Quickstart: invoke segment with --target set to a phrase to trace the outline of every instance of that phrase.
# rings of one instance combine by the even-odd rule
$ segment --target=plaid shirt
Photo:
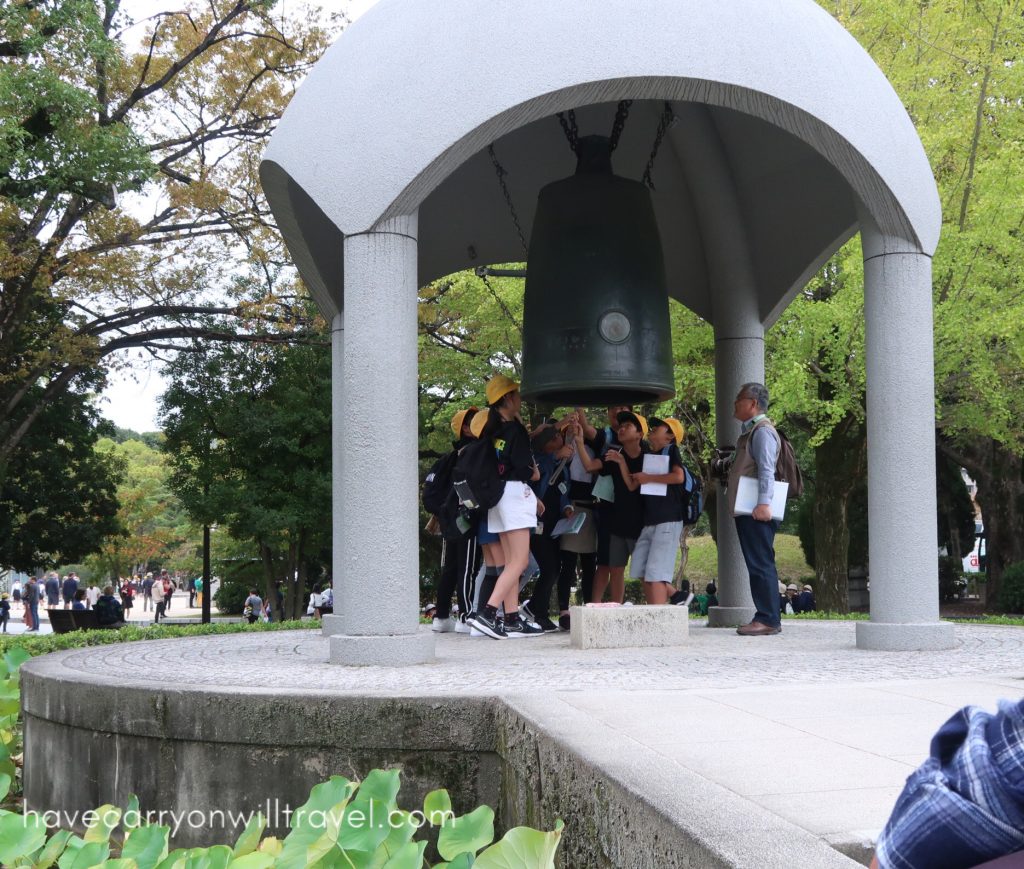
[[[1015,703],[1003,700],[997,714],[989,714],[977,707],[965,707],[948,720],[933,737],[929,758],[909,778],[878,843],[876,854],[881,869],[954,869],[973,866],[1024,849],[1024,701]]]

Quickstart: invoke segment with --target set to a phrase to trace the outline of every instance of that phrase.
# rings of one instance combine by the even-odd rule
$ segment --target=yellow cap
[[[454,434],[457,438],[461,437],[463,427],[465,418],[468,414],[477,412],[478,408],[474,406],[459,411],[454,414],[451,420],[451,427]]]
[[[488,381],[486,387],[486,396],[488,405],[494,406],[503,396],[519,389],[519,384],[510,378],[501,374],[497,374]]]
[[[634,420],[639,423],[641,432],[641,437],[646,438],[649,431],[649,427],[646,419],[643,415],[630,411],[621,411],[617,416],[617,423],[623,423],[625,417]]]
[[[488,412],[484,411],[475,414],[470,423],[470,428],[474,437],[479,439],[488,418]]]
[[[676,444],[681,446],[685,433],[685,428],[681,422],[674,418],[665,418],[664,421],[674,435]]]

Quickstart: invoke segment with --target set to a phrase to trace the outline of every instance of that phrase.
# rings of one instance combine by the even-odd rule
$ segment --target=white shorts
[[[642,578],[648,582],[671,582],[673,578],[683,522],[670,522],[644,527],[633,551],[630,572],[631,577]]]
[[[527,483],[511,480],[506,482],[503,495],[498,503],[488,511],[487,520],[488,532],[497,533],[527,528],[532,530],[538,525],[537,500],[533,491]]]

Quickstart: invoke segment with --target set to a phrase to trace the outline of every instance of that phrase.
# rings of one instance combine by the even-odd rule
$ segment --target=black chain
[[[507,204],[517,233],[522,245],[524,252],[528,254],[528,245],[515,208],[510,191],[506,183],[505,178],[508,173],[497,158],[493,144],[488,147],[488,152],[495,170],[505,200]]]
[[[671,125],[675,118],[674,112],[670,104],[666,101],[664,108],[657,130],[651,153],[644,172],[642,180],[651,190],[656,189],[652,179],[652,173],[655,161],[664,136],[666,132]]]
[[[574,154],[578,154],[578,129],[575,112],[574,110],[569,110],[567,114],[562,112],[557,113],[557,117],[572,151]]]
[[[609,149],[612,153],[616,149],[628,115],[632,100],[623,100],[618,103],[617,109],[612,131],[609,140]]]

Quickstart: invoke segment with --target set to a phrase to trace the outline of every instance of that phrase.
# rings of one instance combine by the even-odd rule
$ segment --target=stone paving
[[[958,625],[956,649],[918,653],[856,650],[854,622],[787,621],[779,637],[746,638],[693,621],[687,646],[667,649],[572,650],[567,633],[503,642],[457,634],[438,635],[436,664],[400,669],[329,666],[327,638],[305,631],[159,641],[79,650],[61,655],[61,675],[76,681],[149,685],[158,672],[160,688],[189,688],[222,692],[264,690],[278,693],[413,696],[496,695],[516,703],[571,750],[586,751],[622,782],[641,769],[678,777],[679,788],[706,781],[709,795],[725,789],[746,802],[753,819],[759,809],[797,825],[819,839],[863,859],[885,821],[906,777],[925,758],[932,733],[958,708],[969,703],[994,708],[1000,698],[1019,699],[1024,693],[1024,629],[1009,627]],[[634,786],[644,788],[640,772]]]

